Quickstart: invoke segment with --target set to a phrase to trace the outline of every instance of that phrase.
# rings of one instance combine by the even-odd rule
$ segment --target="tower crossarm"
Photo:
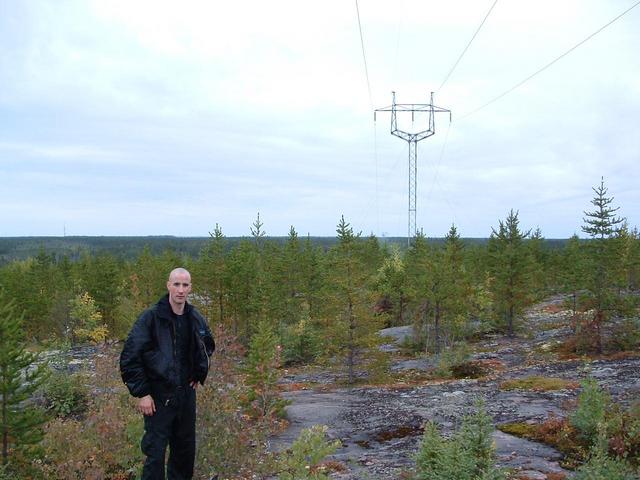
[[[418,142],[435,134],[435,113],[449,113],[451,122],[451,111],[437,106],[433,105],[433,91],[431,94],[431,103],[427,104],[397,104],[395,100],[395,92],[392,92],[393,98],[393,102],[390,106],[374,110],[374,120],[375,122],[377,112],[391,112],[391,134],[400,138],[408,142],[409,146],[409,191],[408,214],[408,232],[407,241],[410,245],[410,239],[416,235],[417,229],[416,221],[417,203],[417,144]],[[410,113],[414,121],[416,114],[428,114],[427,128],[417,132],[409,132],[398,129],[397,112]]]

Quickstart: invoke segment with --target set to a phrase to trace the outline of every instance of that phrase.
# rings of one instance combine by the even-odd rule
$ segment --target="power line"
[[[498,0],[495,0],[482,21],[464,49],[454,64],[437,90],[439,92],[448,80],[455,69],[463,57],[481,29],[497,3]]]
[[[358,1],[355,0],[356,9],[361,46],[368,92],[370,105],[370,108],[373,109],[373,103],[367,64],[365,50],[363,34],[359,10]],[[379,183],[378,174],[377,139],[375,128],[375,123],[374,125],[374,150],[375,172],[375,180],[376,224],[377,233],[379,233],[379,190],[378,183]]]
[[[639,0],[626,10],[601,27],[597,30],[550,62],[545,65],[501,94],[474,110],[460,117],[460,120],[465,119],[504,97],[518,88],[569,54],[618,20],[634,8],[640,5],[640,0]]]
[[[364,62],[364,66],[366,79],[368,91],[370,103],[371,108],[373,109],[373,104],[370,83],[367,65],[363,35],[361,22],[358,4],[358,0],[355,0],[355,4],[356,8],[358,24],[361,43],[362,53]]]

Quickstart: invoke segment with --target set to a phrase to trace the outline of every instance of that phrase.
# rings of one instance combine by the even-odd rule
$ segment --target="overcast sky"
[[[301,235],[333,235],[341,214],[358,231],[379,236],[406,236],[408,199],[408,143],[390,135],[390,114],[380,112],[374,124],[373,109],[389,106],[393,90],[399,103],[429,103],[432,90],[435,105],[452,110],[453,122],[444,114],[436,116],[436,134],[418,144],[417,225],[429,236],[444,236],[453,222],[465,237],[486,237],[510,209],[518,210],[522,228],[540,228],[545,238],[566,238],[579,230],[601,176],[630,226],[640,226],[640,5],[503,98],[480,108],[570,49],[635,4],[637,0],[499,0],[444,86],[440,87],[495,0],[358,1],[365,52],[363,57],[355,0],[275,1],[0,0],[0,236],[49,235],[148,235],[206,236],[218,223],[227,236],[247,235],[258,212],[268,235],[286,235],[292,224]],[[399,115],[401,129],[423,130],[425,118]]]

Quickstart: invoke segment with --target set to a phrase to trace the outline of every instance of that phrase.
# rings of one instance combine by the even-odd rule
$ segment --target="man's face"
[[[187,301],[188,295],[191,290],[191,279],[189,273],[173,273],[167,283],[167,287],[171,301],[176,304],[183,304]]]

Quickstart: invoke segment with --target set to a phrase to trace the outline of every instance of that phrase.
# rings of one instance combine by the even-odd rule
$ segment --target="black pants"
[[[165,453],[168,444],[170,449],[167,471],[167,479],[172,480],[190,480],[193,476],[195,453],[195,432],[196,398],[195,392],[189,385],[178,389],[174,395],[154,397],[156,412],[151,416],[144,416],[144,423],[145,431],[141,444],[142,451],[146,456],[141,480],[165,480]]]

